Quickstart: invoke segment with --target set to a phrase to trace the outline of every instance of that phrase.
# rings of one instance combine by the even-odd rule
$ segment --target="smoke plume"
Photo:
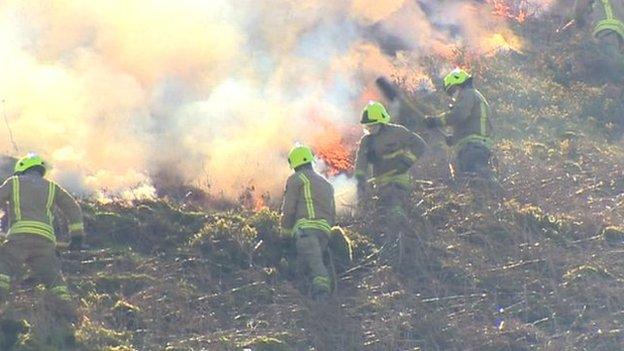
[[[334,147],[348,149],[334,154],[347,155],[359,137],[354,131],[362,104],[371,96],[371,83],[379,75],[409,78],[418,69],[400,64],[401,57],[437,54],[446,58],[457,46],[485,54],[503,45],[518,45],[507,27],[507,18],[494,14],[492,1],[388,0],[238,0],[184,0],[178,1],[154,0],[6,0],[0,3],[0,95],[4,114],[19,150],[13,148],[8,128],[0,130],[0,151],[12,155],[33,151],[41,153],[54,167],[52,176],[75,192],[120,192],[135,188],[147,189],[159,177],[175,183],[197,185],[233,198],[250,183],[263,192],[278,194],[289,172],[284,156],[295,141],[330,150],[323,133],[331,129]],[[551,1],[530,1],[531,4],[549,6]]]

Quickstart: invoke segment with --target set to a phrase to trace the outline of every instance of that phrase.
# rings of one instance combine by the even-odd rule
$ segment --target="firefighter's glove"
[[[455,139],[453,135],[446,135],[445,137],[445,141],[448,147],[449,146],[453,146],[455,143]]]
[[[437,117],[433,117],[429,116],[430,117],[426,117],[424,121],[426,126],[429,128],[438,128],[443,126],[442,121],[441,119]]]

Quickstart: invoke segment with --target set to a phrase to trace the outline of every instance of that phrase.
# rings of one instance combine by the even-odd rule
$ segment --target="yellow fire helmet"
[[[314,160],[314,156],[312,151],[309,147],[302,145],[298,145],[291,149],[288,155],[288,161],[291,168],[294,169],[303,165],[312,163]]]
[[[365,125],[376,124],[387,124],[391,121],[391,117],[384,106],[380,102],[374,101],[370,101],[365,107],[362,112],[362,118],[360,123]]]
[[[19,174],[24,172],[31,168],[38,166],[42,168],[45,173],[46,169],[46,165],[43,159],[38,155],[34,153],[29,153],[24,157],[18,160],[15,165],[14,169],[14,173]]]
[[[464,70],[460,68],[456,68],[444,77],[444,89],[448,92],[450,88],[464,84],[466,82],[472,78],[470,74]]]

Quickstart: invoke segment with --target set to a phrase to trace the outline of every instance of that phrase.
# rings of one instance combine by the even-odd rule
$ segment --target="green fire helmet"
[[[303,165],[312,163],[314,160],[314,156],[312,151],[308,146],[299,145],[291,149],[288,156],[288,161],[291,168],[294,169],[298,167]]]
[[[444,89],[448,92],[450,88],[464,84],[466,82],[472,78],[470,74],[464,70],[460,68],[456,68],[444,77]]]
[[[17,161],[15,165],[14,172],[16,174],[20,174],[26,171],[31,168],[39,166],[45,171],[46,167],[44,160],[38,155],[34,153],[30,153]]]
[[[380,102],[374,101],[370,101],[365,107],[362,112],[362,118],[360,123],[365,125],[376,124],[387,124],[391,121],[391,117],[384,106]]]

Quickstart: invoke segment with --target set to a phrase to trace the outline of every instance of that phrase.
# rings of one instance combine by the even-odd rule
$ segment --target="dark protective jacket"
[[[593,27],[593,36],[600,37],[614,32],[618,34],[620,39],[624,39],[624,24],[622,21],[624,18],[624,2],[621,0],[576,0],[574,6],[574,19],[579,23],[589,22]]]
[[[491,110],[487,101],[481,93],[476,89],[472,87],[464,87],[458,94],[451,105],[451,109],[440,117],[442,124],[452,128],[452,135],[450,139],[449,145],[460,148],[469,142],[475,142],[480,143],[490,149],[492,145],[491,134],[491,123],[490,118],[491,114]]]
[[[361,139],[357,153],[355,174],[359,181],[372,179],[373,183],[380,185],[395,183],[403,185],[409,185],[409,176],[408,172],[411,167],[424,152],[427,145],[420,136],[410,131],[405,127],[393,124],[386,125],[381,125],[380,131],[375,134],[367,134]]]
[[[298,170],[288,178],[285,189],[282,206],[282,213],[281,224],[283,228],[296,230],[297,229],[316,229],[321,230],[329,234],[331,228],[335,223],[335,212],[334,191],[333,187],[325,178],[314,171],[311,166],[304,166]]]
[[[84,225],[80,207],[71,195],[61,187],[53,182],[45,179],[36,173],[32,172],[22,175],[9,177],[0,188],[0,203],[9,202],[10,207],[8,236],[23,234],[38,235],[56,244],[56,236],[54,230],[54,207],[58,208],[69,220],[69,232],[72,237],[84,235]]]

